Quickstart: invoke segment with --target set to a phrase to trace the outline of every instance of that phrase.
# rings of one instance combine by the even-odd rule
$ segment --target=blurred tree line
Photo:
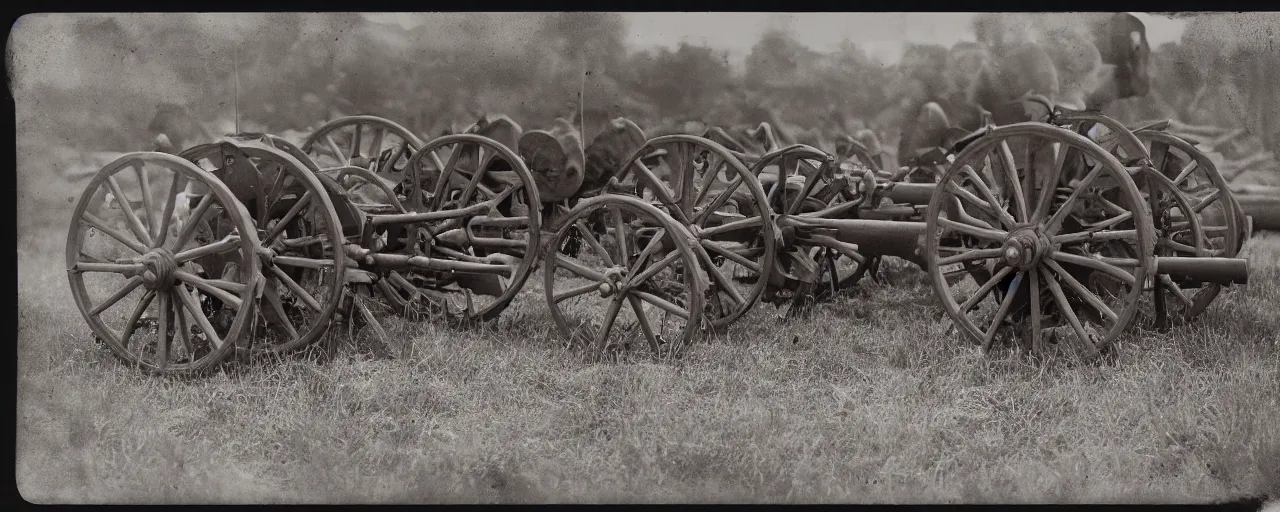
[[[160,14],[68,15],[70,38],[62,58],[40,63],[55,77],[28,93],[67,111],[30,125],[69,140],[88,139],[100,150],[133,150],[148,142],[145,126],[161,101],[187,105],[202,121],[218,120],[220,130],[237,114],[242,129],[306,131],[340,114],[376,114],[395,120],[426,138],[467,126],[483,113],[506,114],[527,128],[547,126],[556,116],[584,122],[588,141],[612,117],[627,116],[648,130],[690,120],[725,126],[779,120],[799,127],[848,132],[865,127],[878,131],[885,146],[892,146],[904,117],[922,102],[957,97],[956,77],[965,74],[946,46],[909,44],[900,63],[885,66],[848,40],[832,51],[820,52],[800,44],[785,28],[769,29],[751,49],[741,69],[734,69],[724,51],[683,43],[675,47],[630,51],[625,47],[626,19],[618,13],[571,12],[567,13],[427,13],[416,28],[374,22],[357,13]],[[1153,94],[1117,103],[1110,113],[1128,120],[1170,117],[1193,123],[1240,124],[1242,112],[1272,107],[1262,103],[1278,82],[1260,88],[1237,79],[1268,80],[1275,65],[1249,64],[1276,60],[1268,48],[1238,47],[1202,35],[1232,31],[1196,25],[1211,22],[1194,19],[1182,42],[1164,44],[1152,52]],[[1251,130],[1273,133],[1272,122],[1252,122]],[[1234,103],[1221,92],[1228,85],[1238,92]]]

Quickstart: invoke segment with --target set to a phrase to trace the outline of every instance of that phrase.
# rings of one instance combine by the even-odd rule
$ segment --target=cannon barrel
[[[926,223],[863,219],[833,219],[791,216],[778,217],[778,226],[783,229],[792,228],[796,230],[798,236],[814,239],[814,235],[826,235],[840,242],[856,245],[862,254],[899,257],[923,267],[927,264],[923,254],[922,236],[925,232]]]
[[[1156,263],[1157,273],[1168,275],[1176,280],[1187,280],[1208,282],[1222,284],[1247,284],[1248,275],[1247,260],[1243,258],[1200,257],[1158,257]]]
[[[1280,187],[1264,187],[1246,186],[1233,190],[1233,194],[1245,214],[1253,218],[1253,225],[1256,230],[1280,231]]]
[[[891,184],[884,193],[884,196],[896,203],[905,203],[915,205],[928,205],[937,185],[932,183],[913,183],[897,182]]]

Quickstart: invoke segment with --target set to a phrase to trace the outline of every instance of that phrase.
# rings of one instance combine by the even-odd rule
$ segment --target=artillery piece
[[[522,288],[544,252],[542,210],[557,205],[540,201],[543,185],[526,166],[526,159],[497,139],[503,123],[478,124],[480,133],[450,134],[425,144],[389,121],[365,116],[337,120],[321,128],[300,146],[265,134],[237,134],[175,154],[132,152],[107,165],[93,177],[75,209],[67,246],[67,267],[75,301],[96,336],[118,357],[157,374],[194,374],[207,371],[235,353],[243,357],[295,350],[313,343],[325,333],[343,300],[352,299],[364,318],[378,325],[363,302],[374,294],[403,314],[428,313],[467,322],[497,317]],[[691,340],[701,322],[704,283],[684,229],[655,207],[631,197],[603,194],[553,208],[563,219],[549,234],[562,248],[571,238],[597,254],[589,261],[558,253],[545,260],[546,296],[557,324],[572,338],[580,332],[581,317],[601,314],[601,308],[567,302],[601,300],[609,304],[591,340],[599,353],[607,347],[611,330],[619,339],[639,335],[658,353],[676,352]],[[633,318],[628,329],[611,329],[621,315]],[[333,140],[341,127],[351,134],[348,145]],[[400,139],[387,148],[388,132]]]
[[[377,327],[366,301],[376,298],[400,314],[470,321],[494,319],[514,300],[541,261],[545,297],[556,325],[569,340],[587,339],[596,355],[639,338],[657,354],[673,355],[705,331],[733,323],[758,302],[813,299],[856,282],[882,256],[900,257],[926,269],[947,314],[959,329],[988,349],[1001,330],[1020,331],[1034,349],[1059,327],[1089,354],[1105,349],[1148,306],[1161,323],[1170,306],[1186,319],[1201,312],[1222,285],[1246,282],[1245,260],[1234,257],[1240,246],[1239,208],[1211,166],[1193,147],[1150,126],[1132,131],[1103,115],[1058,111],[1047,121],[992,127],[966,136],[932,163],[943,170],[937,183],[903,183],[904,172],[886,173],[864,146],[849,138],[836,156],[802,144],[779,148],[764,124],[751,134],[764,154],[751,154],[723,132],[646,138],[636,125],[620,118],[582,151],[572,130],[525,131],[505,117],[483,119],[468,130],[424,143],[395,123],[371,116],[337,119],[313,133],[300,145],[264,134],[239,134],[173,154],[128,153],[97,172],[77,205],[67,245],[67,264],[75,301],[94,332],[117,356],[157,373],[203,373],[232,354],[282,353],[312,344],[324,334],[344,300]],[[110,312],[124,297],[141,294],[133,310]],[[1111,130],[1099,143],[1085,136],[1095,124]],[[88,276],[116,278],[115,284],[87,282]],[[174,224],[175,209],[190,209],[191,215]],[[141,319],[152,308],[155,329]]]
[[[1041,328],[1053,323],[1070,328],[1087,352],[1095,353],[1109,344],[1140,314],[1163,327],[1172,308],[1182,320],[1198,316],[1224,285],[1246,281],[1245,260],[1234,258],[1242,242],[1239,207],[1207,158],[1184,141],[1160,131],[1161,123],[1143,125],[1134,131],[1103,115],[1057,109],[1047,123],[1035,122],[981,130],[959,141],[938,184],[875,181],[876,172],[864,167],[853,180],[832,158],[813,148],[795,145],[768,156],[783,161],[788,153],[800,163],[779,166],[790,174],[785,178],[762,178],[771,196],[783,201],[770,204],[787,252],[797,257],[820,255],[827,258],[828,276],[837,274],[829,255],[836,252],[861,265],[874,256],[896,256],[926,268],[951,320],[967,334],[989,348],[997,331],[1011,318],[1036,348],[1041,343]],[[1083,136],[1096,124],[1111,130],[1100,145]],[[995,291],[994,311],[973,312]],[[789,182],[797,194],[781,194],[777,182]],[[812,193],[835,185],[845,196]],[[807,262],[809,284],[816,280],[816,261]],[[995,318],[980,329],[972,314]],[[972,277],[977,290],[966,290],[965,277]],[[833,290],[843,280],[832,278]]]

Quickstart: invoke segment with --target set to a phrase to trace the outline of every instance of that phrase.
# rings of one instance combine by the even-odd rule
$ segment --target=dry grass
[[[772,306],[760,306],[712,343],[699,346],[677,363],[590,364],[560,346],[535,277],[496,325],[471,331],[426,324],[389,323],[391,335],[411,341],[417,354],[411,360],[376,358],[351,350],[325,365],[303,357],[234,368],[202,380],[180,382],[139,376],[96,346],[70,298],[61,258],[72,186],[28,177],[48,175],[20,150],[19,229],[19,368],[16,482],[25,499],[38,503],[519,502],[1204,502],[1280,493],[1280,236],[1265,236],[1250,242],[1251,284],[1224,292],[1197,323],[1165,334],[1137,333],[1123,340],[1113,361],[1085,365],[1062,359],[1033,364],[1013,355],[982,356],[977,348],[959,343],[932,320],[942,313],[918,269],[892,271],[892,284],[867,283],[857,294],[818,307],[810,320],[777,321]]]

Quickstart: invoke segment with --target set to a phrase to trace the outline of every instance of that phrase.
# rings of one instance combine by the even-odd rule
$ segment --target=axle
[[[344,249],[348,257],[372,267],[401,270],[409,269],[468,274],[486,274],[510,277],[514,272],[514,265],[519,260],[506,254],[492,254],[486,259],[494,263],[480,263],[402,254],[379,254],[354,244],[346,244]]]

